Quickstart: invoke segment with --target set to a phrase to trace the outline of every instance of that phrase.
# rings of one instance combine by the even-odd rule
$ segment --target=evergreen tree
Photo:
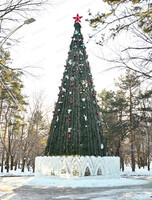
[[[1,164],[2,162],[1,168],[1,172],[3,172],[3,167],[4,159],[6,156],[6,161],[7,173],[9,170],[9,160],[12,155],[12,150],[11,146],[14,141],[15,134],[18,135],[19,129],[24,120],[21,114],[25,109],[24,106],[28,104],[26,103],[25,99],[25,96],[22,94],[23,84],[21,77],[22,76],[22,72],[14,70],[8,67],[9,62],[10,60],[10,56],[9,52],[6,52],[1,49],[2,57],[0,60],[0,84],[1,88],[0,99],[0,135],[1,139],[0,143],[2,144],[2,151],[0,154]]]
[[[127,111],[129,122],[130,141],[131,143],[131,161],[132,171],[135,171],[135,130],[138,128],[139,124],[139,118],[136,112],[135,112],[137,107],[138,107],[139,102],[138,101],[138,97],[140,89],[140,82],[139,78],[135,72],[131,72],[130,70],[126,70],[126,72],[125,76],[123,76],[119,77],[119,81],[116,83],[116,87],[117,85],[121,91],[126,94],[126,100],[128,104],[128,111]]]
[[[103,89],[99,96],[101,99],[101,105],[99,105],[103,115],[103,127],[105,131],[107,134],[106,135],[107,139],[108,155],[113,156],[119,156],[120,158],[120,169],[121,167],[123,172],[124,170],[124,156],[123,143],[126,138],[128,139],[127,132],[128,134],[128,122],[126,118],[126,108],[128,107],[128,103],[126,101],[125,97],[125,93],[121,91],[117,91],[117,92],[111,90],[109,91],[105,91],[107,90]]]
[[[81,28],[80,21],[81,17],[77,14],[74,25],[75,29],[70,46],[70,50],[66,64],[58,99],[55,109],[53,118],[50,129],[45,155],[84,155],[105,156],[106,154],[106,139],[103,131],[101,117],[98,106],[91,73],[85,46],[83,42],[83,36],[81,33]]]

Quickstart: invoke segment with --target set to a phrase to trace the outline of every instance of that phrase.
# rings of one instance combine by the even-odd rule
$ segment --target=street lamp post
[[[37,20],[33,19],[35,18],[32,18],[25,20],[24,23],[19,26],[9,33],[4,39],[0,41],[0,47],[1,49],[4,44],[10,37],[12,35],[19,29],[26,24],[27,24],[27,25],[32,23]]]

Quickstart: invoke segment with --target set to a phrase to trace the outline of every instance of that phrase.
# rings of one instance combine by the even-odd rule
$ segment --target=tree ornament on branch
[[[71,132],[72,128],[68,128],[68,132]]]
[[[68,113],[69,113],[73,110],[70,109],[68,109]]]
[[[71,77],[70,80],[73,81],[74,81],[74,77]]]

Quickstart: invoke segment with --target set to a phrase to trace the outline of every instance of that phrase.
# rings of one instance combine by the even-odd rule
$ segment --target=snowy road
[[[146,180],[146,183],[142,184],[122,186],[118,186],[98,187],[90,188],[84,187],[86,188],[80,187],[59,187],[43,186],[29,185],[26,183],[30,181],[34,178],[32,177],[4,177],[0,178],[0,199],[5,200],[59,200],[57,199],[64,200],[119,200],[152,200],[152,177],[150,176],[143,176],[139,177],[133,176],[135,177],[129,177],[130,181],[137,181]]]

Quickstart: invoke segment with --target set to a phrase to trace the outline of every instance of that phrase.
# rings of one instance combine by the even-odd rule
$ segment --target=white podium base
[[[64,178],[79,176],[79,177],[90,176],[103,176],[108,178],[113,177],[120,177],[120,158],[118,157],[103,157],[97,156],[99,157],[91,156],[47,156],[43,157],[36,157],[35,164],[35,176],[41,176],[46,175],[51,176],[66,177]]]

